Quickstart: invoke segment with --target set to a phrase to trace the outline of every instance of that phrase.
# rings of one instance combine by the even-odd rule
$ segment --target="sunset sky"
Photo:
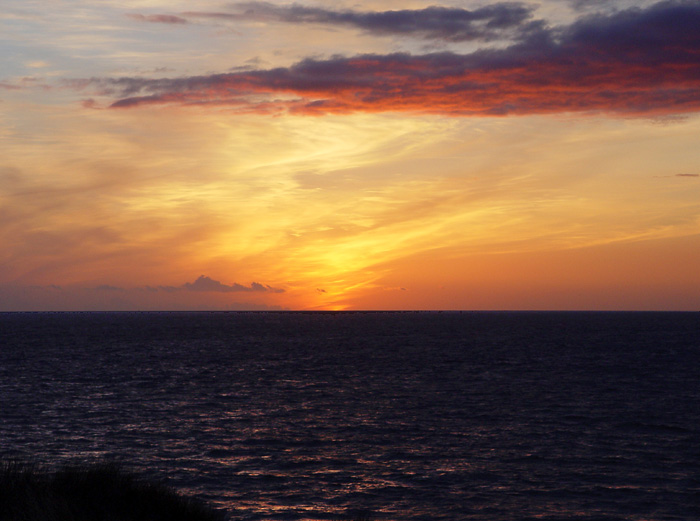
[[[507,309],[700,310],[700,1],[546,0],[524,2],[385,0],[358,1],[238,2],[160,0],[10,0],[0,9],[0,310],[353,309]]]

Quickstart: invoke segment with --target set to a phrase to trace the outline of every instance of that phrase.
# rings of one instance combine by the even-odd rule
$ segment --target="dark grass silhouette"
[[[37,464],[9,461],[0,461],[0,521],[225,521],[225,513],[210,507],[201,501],[181,495],[162,484],[145,480],[114,463],[105,462],[76,464],[54,469]],[[358,521],[372,521],[372,515],[366,511],[351,511],[341,520]]]
[[[224,521],[224,513],[216,510],[199,501],[179,494],[162,484],[146,481],[115,464],[107,463],[84,464],[51,469],[34,464],[11,462],[0,462],[0,521]]]

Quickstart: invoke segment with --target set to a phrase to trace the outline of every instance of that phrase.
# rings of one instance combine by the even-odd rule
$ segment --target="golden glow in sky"
[[[571,2],[509,3],[459,2],[301,2],[196,3],[133,0],[129,2],[22,2],[0,12],[0,310],[129,309],[700,309],[700,60],[700,2]]]

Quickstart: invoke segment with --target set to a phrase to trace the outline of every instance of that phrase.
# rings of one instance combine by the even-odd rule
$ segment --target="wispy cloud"
[[[136,14],[130,14],[132,13],[126,15],[128,18],[139,21],[144,22],[156,23],[173,24],[186,24],[189,22],[184,18],[175,15],[159,14],[150,15]]]
[[[449,7],[433,6],[416,10],[400,10],[365,12],[350,10],[338,10],[294,4],[290,5],[277,5],[266,2],[244,2],[232,4],[230,12],[186,12],[181,15],[187,17],[234,21],[253,21],[276,22],[295,24],[312,24],[355,28],[376,35],[396,35],[413,36],[428,39],[451,41],[491,40],[512,37],[540,26],[540,22],[531,22],[533,7],[520,3],[510,2],[496,3],[473,10]]]
[[[16,285],[0,284],[0,311],[14,311],[21,310],[34,311],[57,310],[170,310],[193,309],[216,310],[279,310],[284,309],[278,305],[261,302],[259,298],[242,301],[232,296],[217,295],[217,289],[210,293],[200,290],[196,294],[186,290],[182,287],[155,287],[149,286],[133,288],[125,288],[108,285],[101,285],[93,287],[44,285]],[[219,289],[218,293],[229,293]]]
[[[644,10],[636,9],[586,18],[567,27],[539,32],[524,41],[504,49],[487,49],[464,55],[446,52],[421,55],[400,54],[373,54],[325,59],[306,59],[289,67],[170,79],[121,78],[117,79],[94,79],[89,82],[120,98],[111,107],[122,108],[151,104],[218,104],[236,107],[241,111],[266,113],[284,111],[306,114],[395,111],[463,116],[560,113],[565,112],[599,112],[646,115],[675,114],[700,110],[700,62],[697,57],[700,46],[700,4],[663,2]]]

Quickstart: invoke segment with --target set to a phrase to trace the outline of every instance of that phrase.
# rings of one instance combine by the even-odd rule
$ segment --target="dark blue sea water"
[[[356,313],[120,313],[0,314],[0,457],[56,463],[96,457],[122,461],[130,468],[227,509],[231,520],[335,520],[352,510],[370,510],[376,519],[401,521],[474,520],[700,520],[700,313]]]

